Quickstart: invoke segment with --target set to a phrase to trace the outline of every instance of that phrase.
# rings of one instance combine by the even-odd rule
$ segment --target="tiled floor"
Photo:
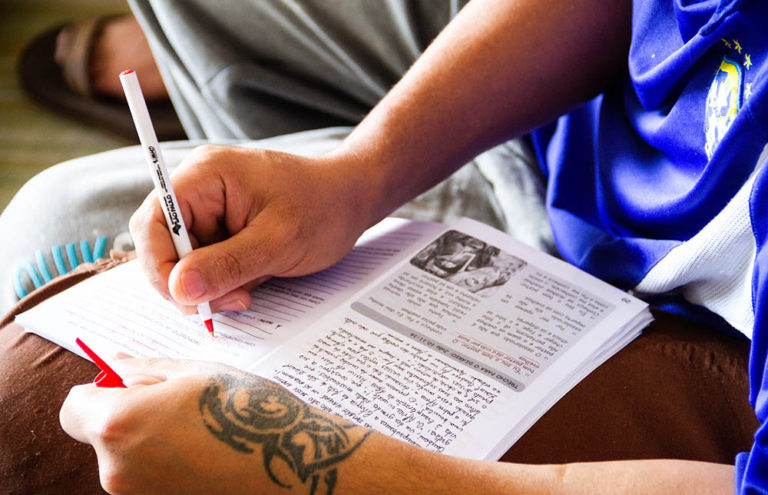
[[[38,172],[52,165],[74,157],[132,144],[132,142],[102,130],[84,125],[53,113],[30,99],[20,89],[15,69],[18,56],[27,42],[37,34],[52,26],[103,13],[125,12],[129,9],[123,0],[0,0],[0,106],[0,211],[4,208],[13,195],[24,182]]]

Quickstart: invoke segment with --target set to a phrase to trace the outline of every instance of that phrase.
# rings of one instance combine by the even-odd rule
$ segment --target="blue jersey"
[[[760,423],[753,448],[736,459],[736,493],[768,493],[768,274],[768,146],[768,2],[756,0],[634,0],[632,41],[627,76],[611,84],[601,96],[533,134],[533,141],[548,180],[547,208],[558,249],[568,261],[615,285],[632,290],[666,308],[705,318],[741,332],[752,339],[750,361],[750,399]]]

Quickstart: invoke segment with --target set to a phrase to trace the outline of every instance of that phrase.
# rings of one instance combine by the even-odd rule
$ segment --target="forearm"
[[[614,462],[561,465],[530,465],[470,460],[434,453],[372,431],[309,406],[277,384],[209,362],[186,362],[163,359],[135,360],[123,359],[113,362],[129,388],[99,388],[92,384],[72,388],[59,415],[63,429],[75,439],[93,445],[99,459],[100,480],[110,493],[264,494],[457,494],[476,493],[514,495],[561,494],[723,494],[732,493],[733,467],[699,462],[667,460]]]
[[[381,436],[372,436],[348,464],[339,466],[339,482],[335,493],[339,495],[356,493],[451,494],[482,493],[486,494],[569,495],[674,494],[678,495],[699,494],[733,494],[733,466],[700,462],[676,460],[649,460],[619,461],[562,465],[529,465],[467,460],[430,453]]]
[[[403,78],[351,134],[338,152],[356,157],[357,169],[347,172],[354,178],[358,171],[367,197],[378,200],[371,208],[371,222],[376,221],[397,206],[441,180],[478,153],[502,141],[530,130],[553,119],[600,92],[603,86],[626,66],[630,26],[630,2],[623,0],[472,0],[435,40]]]
[[[199,400],[204,425],[217,439],[245,457],[251,457],[254,468],[253,488],[276,494],[286,487],[298,493],[334,493],[338,495],[362,493],[371,494],[477,493],[480,487],[485,494],[566,494],[613,495],[625,493],[725,494],[732,492],[733,466],[674,460],[627,461],[562,465],[529,465],[469,460],[434,453],[379,434],[308,406],[282,388],[256,377],[244,377],[240,380],[221,375],[212,379]],[[225,403],[238,407],[238,403],[249,406],[236,413],[226,411]]]

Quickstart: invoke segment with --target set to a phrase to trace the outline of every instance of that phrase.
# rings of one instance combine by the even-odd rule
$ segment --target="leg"
[[[26,334],[21,327],[11,324],[12,315],[8,315],[0,325],[0,409],[3,419],[0,423],[0,482],[3,493],[26,494],[93,494],[104,493],[100,486],[95,453],[91,448],[68,437],[59,426],[58,412],[70,388],[74,385],[92,380],[98,370],[93,364],[58,346],[33,334]],[[61,278],[39,291],[34,299],[38,301],[86,277],[83,272]]]
[[[327,2],[322,0],[227,2],[169,2],[161,0],[133,0],[132,8],[145,29],[174,103],[189,136],[213,138],[253,138],[339,124],[356,124],[401,76],[466,1],[354,0]],[[438,186],[394,214],[405,217],[448,222],[464,215],[486,222],[542,250],[554,253],[554,244],[543,207],[544,185],[534,158],[521,141],[512,141],[491,150]]]
[[[655,311],[656,320],[639,337],[579,383],[546,413],[503,457],[504,461],[538,463],[587,462],[615,459],[674,458],[733,464],[736,453],[749,450],[758,422],[748,400],[749,384],[747,370],[750,343],[667,313]]]
[[[92,88],[99,94],[122,100],[123,90],[117,74],[129,67],[134,69],[139,76],[143,95],[147,101],[167,100],[168,95],[145,36],[136,19],[130,16],[124,16],[111,19],[105,23],[99,34],[94,41],[91,66],[88,71],[90,75]],[[63,31],[56,40],[61,52],[68,52],[66,45],[69,32]]]
[[[289,1],[255,0],[244,2],[172,2],[160,0],[132,0],[131,5],[146,34],[171,97],[189,136],[193,138],[255,138],[335,125],[352,125],[359,121],[399,78],[449,20],[463,1],[349,0],[329,2],[318,0]]]
[[[140,148],[130,147],[75,159],[50,168],[32,179],[20,190],[0,216],[0,235],[14,242],[0,243],[0,314],[6,313],[17,300],[14,283],[18,271],[27,262],[35,263],[35,252],[43,251],[53,276],[57,275],[51,255],[51,246],[93,239],[98,236],[107,236],[110,246],[120,233],[127,232],[128,219],[153,187]],[[535,161],[519,141],[513,141],[499,146],[481,155],[444,181],[394,212],[394,216],[430,221],[450,222],[462,216],[470,217],[506,231],[521,240],[546,251],[554,251],[551,235],[545,216],[542,198],[543,185],[537,173]],[[331,151],[349,132],[350,128],[328,128],[239,143],[244,146],[276,149],[302,155],[316,155]],[[169,169],[173,169],[194,146],[194,142],[174,142],[163,145],[164,157]],[[22,271],[22,283],[29,292],[33,288],[31,279]]]
[[[746,368],[749,344],[671,316],[657,313],[658,320],[639,338],[582,381],[541,418],[501,459],[507,462],[542,463],[583,462],[620,459],[673,458],[732,463],[734,454],[748,448],[757,422],[746,399],[748,384]],[[58,421],[58,411],[70,386],[92,380],[98,369],[90,363],[12,324],[0,329],[0,408],[4,413],[0,426],[0,479],[8,481],[11,493],[100,493],[95,456],[90,448],[73,441],[61,431]]]
[[[0,216],[0,231],[5,239],[13,239],[13,242],[0,243],[0,313],[6,313],[17,299],[14,284],[19,268],[27,262],[35,264],[35,253],[39,250],[45,254],[46,262],[52,276],[58,275],[50,247],[84,240],[91,242],[98,236],[107,236],[109,246],[116,239],[117,235],[128,230],[127,226],[130,216],[151,189],[151,181],[138,148],[134,147],[93,155],[63,163],[46,170],[29,181],[15,196]],[[21,282],[28,291],[32,288],[30,280],[23,271]],[[180,152],[169,153],[169,158],[179,160]],[[65,264],[66,269],[75,268]]]

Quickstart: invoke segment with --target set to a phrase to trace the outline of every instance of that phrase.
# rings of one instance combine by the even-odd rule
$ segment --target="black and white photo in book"
[[[528,264],[523,260],[503,252],[498,248],[472,236],[453,230],[449,230],[421,251],[410,260],[411,264],[482,297],[490,297],[493,288],[497,288],[508,282],[513,275]]]
[[[585,335],[600,324],[617,306],[611,301],[537,264],[503,252],[492,243],[455,229],[448,229],[430,242],[397,271],[351,304],[353,310],[461,366],[470,368],[503,386],[521,392]]]

